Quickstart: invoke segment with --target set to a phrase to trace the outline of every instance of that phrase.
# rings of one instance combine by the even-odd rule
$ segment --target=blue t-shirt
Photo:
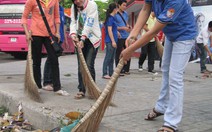
[[[109,17],[105,24],[105,30],[106,36],[105,34],[106,38],[105,36],[105,42],[108,43],[112,43],[112,42],[109,35],[108,30],[108,26],[111,26],[112,27],[112,31],[114,38],[115,42],[117,42],[118,38],[117,24],[114,17],[113,16],[109,16]]]
[[[193,14],[193,12],[190,5],[187,1],[188,0],[145,0],[146,3],[150,3],[152,5],[152,9],[154,12],[158,21],[162,23],[167,23],[167,25],[163,30],[163,31],[166,36],[168,40],[173,41],[182,41],[186,40],[195,39],[195,38],[197,34],[197,29],[195,23],[195,18]]]
[[[128,26],[124,23],[127,22],[126,23],[128,22],[128,15],[126,11],[125,11],[120,15],[122,15],[125,21],[125,22],[123,20],[119,14],[118,13],[114,16],[117,23],[118,28],[119,27],[123,27]],[[128,32],[124,30],[119,30],[120,35],[121,33],[121,38],[125,39],[129,36],[129,32]]]
[[[65,21],[64,8],[60,5],[59,5],[60,19],[60,38],[61,36],[60,40],[63,44],[64,41],[64,27]]]

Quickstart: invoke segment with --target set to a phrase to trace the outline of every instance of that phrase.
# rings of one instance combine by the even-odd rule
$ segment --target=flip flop
[[[158,117],[164,115],[164,114],[156,111],[154,107],[145,118],[145,120],[149,120],[149,121],[153,120]]]
[[[112,78],[108,75],[106,75],[101,78],[105,79],[109,79]]]
[[[49,91],[53,91],[53,87],[51,85],[47,85],[41,88],[44,90]]]
[[[82,92],[78,92],[77,95],[76,94],[74,98],[77,99],[81,99],[85,97],[85,94]]]

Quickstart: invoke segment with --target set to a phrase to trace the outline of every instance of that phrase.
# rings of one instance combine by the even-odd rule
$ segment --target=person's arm
[[[75,20],[75,17],[74,13],[75,15],[74,10],[74,4],[72,4],[71,11],[72,12],[71,15],[71,17],[70,30],[69,37],[70,35],[73,41],[74,46],[76,47],[76,44],[79,40],[77,36],[77,29],[76,31],[77,24],[77,20]]]
[[[128,32],[132,31],[131,30],[131,28],[127,26],[122,26],[124,27],[119,27],[118,28],[117,27],[118,31],[124,30]]]
[[[152,6],[151,5],[150,3],[144,3],[144,5],[141,11],[142,12],[140,12],[135,25],[130,33],[130,34],[126,40],[125,43],[126,47],[127,46],[129,45],[129,41],[132,41],[129,39],[133,38],[133,39],[137,38],[138,35],[141,30],[146,23],[150,15]]]
[[[28,0],[25,5],[25,6],[22,16],[21,22],[25,32],[27,44],[28,43],[32,40],[31,34],[28,28],[28,17],[30,13],[32,10],[33,5],[31,1],[32,0]]]
[[[112,30],[112,26],[108,26],[108,30],[109,36],[111,40],[112,44],[112,45],[115,49],[117,47],[116,44],[113,34]]]
[[[144,46],[145,45],[154,37],[156,36],[159,31],[163,29],[166,25],[165,23],[161,23],[157,21],[156,22],[153,28],[151,29],[143,35],[136,41],[131,45],[123,51],[122,50],[121,56],[123,57],[124,61],[129,60],[131,56],[132,53],[137,49]]]
[[[203,37],[203,44],[206,51],[210,57],[211,56],[211,53],[208,47],[208,40],[210,39],[210,37],[208,38],[208,32],[202,32],[202,37]],[[211,42],[210,43],[211,43]],[[211,45],[211,44],[210,44]]]
[[[84,25],[82,32],[82,36],[81,39],[86,39],[88,37],[89,33],[90,33],[96,28],[94,27],[96,22],[99,23],[98,18],[99,17],[98,14],[98,8],[96,3],[92,1],[89,1],[90,3],[91,4],[86,7],[87,9],[87,17],[85,22]]]
[[[58,39],[58,44],[60,41],[60,19],[59,8],[59,4],[58,0],[57,0],[55,5],[54,8],[54,19],[56,26],[56,30],[55,34]]]
[[[68,49],[70,48],[68,41],[67,32],[66,34],[67,28],[66,24],[64,24],[64,40],[65,48]]]
[[[146,31],[144,32],[148,32],[149,31],[148,26],[146,23],[143,27],[143,29]]]

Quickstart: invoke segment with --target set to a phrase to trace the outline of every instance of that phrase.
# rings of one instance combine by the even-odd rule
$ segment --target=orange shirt
[[[30,30],[32,31],[32,35],[35,36],[49,36],[49,35],[44,22],[40,13],[39,7],[38,6],[36,0],[27,0],[26,5],[25,3],[25,8],[22,17],[22,24],[27,24],[28,22],[28,17],[31,12],[32,18],[31,16],[31,21]],[[42,7],[47,20],[49,24],[51,30],[54,35],[56,32],[56,25],[54,24],[58,24],[60,23],[59,8],[59,4],[58,0],[50,0],[47,6],[40,0],[41,4]]]

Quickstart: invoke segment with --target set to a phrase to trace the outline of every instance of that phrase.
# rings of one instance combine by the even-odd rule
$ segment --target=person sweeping
[[[58,56],[56,54],[52,45],[51,44],[51,40],[48,32],[39,10],[37,2],[40,2],[47,20],[50,27],[51,32],[60,40],[59,29],[60,23],[59,8],[59,4],[58,0],[42,0],[38,1],[32,0],[27,0],[25,6],[23,13],[21,22],[23,26],[26,36],[26,40],[29,44],[30,40],[32,43],[31,47],[32,45],[31,51],[32,49],[33,69],[33,73],[35,82],[39,88],[39,92],[42,88],[41,79],[41,68],[42,48],[43,44],[47,52],[49,60],[51,65],[52,73],[53,90],[57,96],[58,95],[66,96],[70,94],[63,90],[61,90],[60,76],[58,60]],[[30,14],[31,12],[31,26],[30,24],[31,35],[29,32],[28,18]]]
[[[164,30],[163,31],[166,37],[164,47],[164,51],[162,59],[162,83],[159,98],[156,103],[154,107],[148,114],[145,118],[145,120],[152,120],[161,115],[164,115],[164,125],[157,132],[176,132],[178,128],[179,123],[181,122],[183,110],[183,76],[185,68],[188,63],[191,53],[192,48],[195,42],[195,38],[197,34],[197,28],[196,30],[195,20],[192,9],[187,0],[145,0],[144,5],[139,15],[136,23],[128,38],[127,37],[126,46],[133,42],[135,43],[131,45],[121,53],[121,57],[123,57],[124,61],[129,60],[133,52],[137,49],[146,44],[154,37],[155,37],[160,30]],[[157,20],[154,26],[139,39],[136,42],[135,39],[142,28],[145,24],[152,10],[154,12]]]

